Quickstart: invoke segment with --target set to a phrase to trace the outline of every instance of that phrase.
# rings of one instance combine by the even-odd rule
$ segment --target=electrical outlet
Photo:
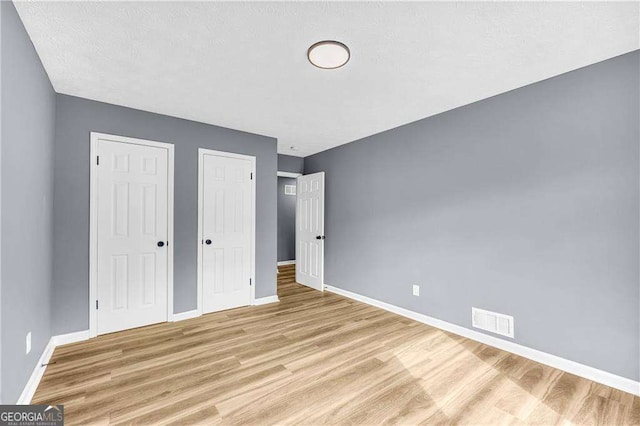
[[[29,354],[31,350],[31,332],[28,332],[26,336],[26,354]]]
[[[419,296],[420,294],[420,289],[419,285],[413,285],[413,295],[415,296]]]

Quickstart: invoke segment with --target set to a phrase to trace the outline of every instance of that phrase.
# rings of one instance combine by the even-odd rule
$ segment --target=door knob
[[[159,241],[157,244],[158,247],[162,247],[166,244],[162,241]]]
[[[208,245],[211,245],[212,241],[209,239],[208,239],[204,242]]]
[[[325,238],[325,236],[316,236],[316,239],[320,240],[324,240]]]

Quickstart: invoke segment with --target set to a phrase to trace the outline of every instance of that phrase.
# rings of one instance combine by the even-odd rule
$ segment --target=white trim
[[[277,262],[277,265],[280,266],[295,264],[296,264],[296,260],[289,260],[285,261],[281,261]]]
[[[232,153],[202,148],[198,148],[198,202],[197,206],[198,210],[197,239],[196,238],[197,250],[197,311],[203,315],[203,304],[202,295],[203,291],[202,272],[201,268],[202,264],[202,231],[203,187],[202,183],[203,177],[203,165],[204,155],[210,155],[241,159],[250,161],[252,177],[251,184],[251,276],[250,305],[253,305],[255,301],[255,292],[256,282],[255,275],[256,237],[256,184],[257,180],[256,165],[256,157],[248,155]]]
[[[570,373],[588,379],[635,395],[640,396],[640,382],[623,377],[576,362],[505,340],[437,319],[352,292],[331,286],[325,285],[326,290],[342,296],[362,302],[417,321],[467,338],[497,348]]]
[[[173,315],[172,321],[174,322],[181,321],[194,318],[199,317],[203,314],[197,309],[189,311],[188,311],[176,314]]]
[[[66,344],[87,340],[89,337],[89,330],[85,330],[83,331],[77,332],[54,336],[51,337],[39,359],[16,404],[23,405],[29,405],[46,370],[46,366],[49,362],[53,354],[56,347]]]
[[[278,178],[279,177],[296,178],[303,175],[301,173],[297,173],[281,171],[278,171],[277,174]]]
[[[91,337],[97,337],[97,312],[95,308],[95,301],[97,297],[97,198],[97,166],[96,161],[98,140],[103,139],[112,140],[117,142],[148,146],[167,149],[168,157],[168,170],[167,179],[168,183],[167,204],[168,208],[167,217],[168,232],[167,239],[168,260],[167,265],[167,321],[171,321],[173,314],[173,299],[174,293],[173,276],[174,244],[175,246],[173,218],[174,214],[174,145],[170,143],[160,142],[94,132],[90,132],[90,217],[89,264],[90,273],[89,280],[89,332]]]
[[[264,297],[260,298],[254,300],[253,305],[255,306],[279,302],[279,299],[277,295],[273,295],[273,296]]]
[[[36,391],[42,377],[46,369],[46,365],[49,361],[55,348],[54,339],[53,336],[49,341],[39,359],[16,404],[23,405],[29,405]]]
[[[54,336],[52,337],[55,347],[73,343],[84,341],[90,339],[90,330],[85,330],[83,331],[69,333],[61,335]]]

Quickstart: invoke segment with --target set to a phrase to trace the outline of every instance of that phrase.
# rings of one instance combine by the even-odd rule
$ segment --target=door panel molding
[[[296,202],[296,282],[320,291],[324,291],[324,249],[325,235],[324,210],[325,188],[325,172],[319,172],[300,176],[297,179]]]
[[[197,252],[197,311],[201,316],[204,312],[203,295],[203,240],[203,227],[204,189],[203,181],[204,179],[204,160],[207,155],[238,159],[250,161],[252,174],[250,200],[251,198],[250,217],[251,228],[250,231],[250,273],[251,278],[250,295],[250,305],[255,305],[255,289],[256,285],[255,272],[256,238],[256,184],[257,180],[256,171],[256,157],[247,155],[214,150],[203,148],[198,148],[198,207]]]
[[[90,221],[89,256],[89,337],[96,337],[98,331],[97,302],[98,290],[98,168],[98,144],[100,140],[166,149],[167,153],[167,239],[169,243],[167,247],[167,294],[166,321],[173,321],[173,302],[174,288],[173,284],[174,252],[174,144],[95,132],[91,132],[90,137]],[[149,171],[154,170],[157,165],[150,161],[143,164],[143,169]],[[128,168],[128,164],[125,160],[119,163],[117,167]]]

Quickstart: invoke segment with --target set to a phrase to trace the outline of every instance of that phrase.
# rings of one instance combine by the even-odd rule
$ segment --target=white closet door
[[[201,243],[202,251],[201,258],[202,304],[204,313],[251,305],[252,243],[253,226],[252,221],[252,160],[219,155],[201,154]]]
[[[297,177],[296,241],[296,282],[323,291],[324,279],[324,194],[324,172]]]
[[[97,143],[98,164],[96,168],[97,178],[97,333],[102,334],[167,321],[168,287],[168,248],[167,244],[168,230],[168,149],[100,139]]]

